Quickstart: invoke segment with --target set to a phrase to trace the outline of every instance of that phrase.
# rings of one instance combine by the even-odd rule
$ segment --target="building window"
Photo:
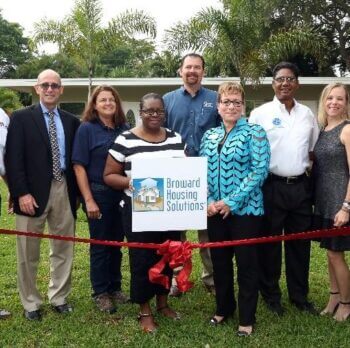
[[[71,113],[75,115],[79,118],[81,118],[81,116],[85,107],[85,103],[83,102],[76,102],[66,103],[62,102],[64,103],[60,103],[60,108]]]
[[[136,124],[134,112],[133,112],[130,108],[126,114],[126,117],[127,121],[129,124],[131,128],[135,127]]]

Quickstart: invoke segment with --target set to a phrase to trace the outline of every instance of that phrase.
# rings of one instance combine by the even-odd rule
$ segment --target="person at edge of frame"
[[[7,182],[4,161],[5,149],[7,134],[9,123],[10,121],[8,116],[2,108],[0,108],[0,174],[6,184]],[[0,309],[0,319],[5,319],[9,317],[10,317],[11,313],[8,311],[4,309]],[[0,216],[1,214],[1,195],[0,197]]]

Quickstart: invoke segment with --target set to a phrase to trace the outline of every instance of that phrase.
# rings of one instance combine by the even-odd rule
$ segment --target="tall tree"
[[[31,55],[29,47],[29,39],[23,36],[23,30],[19,24],[15,23],[11,23],[3,18],[0,10],[0,78],[9,77],[15,70],[18,65],[26,61]]]
[[[141,11],[126,11],[110,21],[105,29],[102,25],[102,6],[100,0],[76,0],[71,14],[66,17],[63,21],[48,20],[44,19],[34,25],[34,39],[36,43],[51,42],[57,43],[61,53],[81,58],[88,69],[89,73],[89,96],[91,91],[92,79],[97,65],[100,59],[101,53],[114,47],[125,40],[127,38],[131,39],[138,34],[145,34],[154,39],[156,35],[156,24],[154,19]]]
[[[178,77],[178,72],[179,65],[181,58],[181,56],[177,54],[173,54],[169,51],[164,51],[157,54],[148,62],[150,74],[151,77]]]
[[[150,74],[150,70],[149,66],[155,52],[155,45],[147,40],[126,38],[117,45],[115,44],[110,46],[110,49],[101,52],[100,65],[95,71],[102,76],[117,77],[148,77]]]
[[[337,65],[341,73],[350,73],[350,2],[342,0],[316,0],[312,1],[306,0],[300,0],[296,1],[290,0],[280,0],[277,9],[275,19],[279,26],[289,27],[298,23],[298,25],[306,25],[311,26],[323,33],[327,40],[327,48],[326,53],[328,57],[330,65]]]
[[[44,54],[39,56],[34,56],[23,64],[18,67],[13,75],[14,78],[36,78],[41,71],[45,69],[53,69],[59,73],[61,77],[66,78],[77,78],[81,77],[88,76],[88,69],[84,66],[84,62],[76,57],[69,56],[61,53],[55,53],[57,54],[48,55]]]
[[[297,54],[312,54],[321,64],[323,57],[322,51],[325,45],[325,41],[322,35],[309,27],[295,27],[288,30],[279,30],[271,32],[271,18],[276,7],[277,0],[222,0],[223,9],[219,10],[212,8],[208,8],[199,12],[186,23],[179,23],[171,29],[166,31],[165,44],[172,52],[183,52],[187,50],[198,50],[209,56],[212,63],[221,68],[220,75],[229,75],[237,72],[243,82],[250,80],[257,83],[260,77],[264,76],[267,70],[281,60]]]

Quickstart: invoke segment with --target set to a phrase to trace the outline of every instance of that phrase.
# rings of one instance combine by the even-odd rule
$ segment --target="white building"
[[[167,92],[175,89],[182,85],[182,80],[178,78],[93,78],[93,87],[102,84],[106,84],[111,85],[117,89],[123,101],[123,106],[126,114],[138,121],[139,101],[143,95],[151,92],[155,92],[162,95]],[[302,103],[307,105],[316,113],[320,94],[325,85],[335,82],[340,82],[350,86],[350,77],[299,77],[300,86],[296,96],[297,100]],[[61,80],[64,87],[64,93],[61,98],[60,102],[62,107],[77,114],[81,112],[87,99],[88,89],[88,78],[65,78]],[[259,86],[255,86],[248,84],[245,88],[248,112],[254,107],[271,100],[274,94],[271,86],[272,82],[272,77],[265,77]],[[38,101],[33,87],[36,83],[36,79],[0,79],[0,88],[5,87],[24,92],[32,93],[34,102]],[[225,81],[240,81],[236,76],[231,78],[203,78],[203,85],[208,88],[216,90],[221,83]]]

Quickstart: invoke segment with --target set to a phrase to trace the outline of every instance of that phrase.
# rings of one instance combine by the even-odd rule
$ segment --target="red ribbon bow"
[[[173,241],[168,240],[161,244],[157,250],[157,254],[163,255],[160,261],[152,267],[149,271],[149,280],[153,283],[159,284],[163,286],[167,289],[171,288],[170,287],[170,281],[169,277],[161,273],[167,264],[173,269],[178,267],[183,266],[182,270],[177,274],[176,279],[178,288],[181,292],[185,292],[192,288],[193,283],[189,281],[189,277],[191,273],[192,269],[192,262],[191,258],[192,254],[192,250],[191,243],[187,242]]]

